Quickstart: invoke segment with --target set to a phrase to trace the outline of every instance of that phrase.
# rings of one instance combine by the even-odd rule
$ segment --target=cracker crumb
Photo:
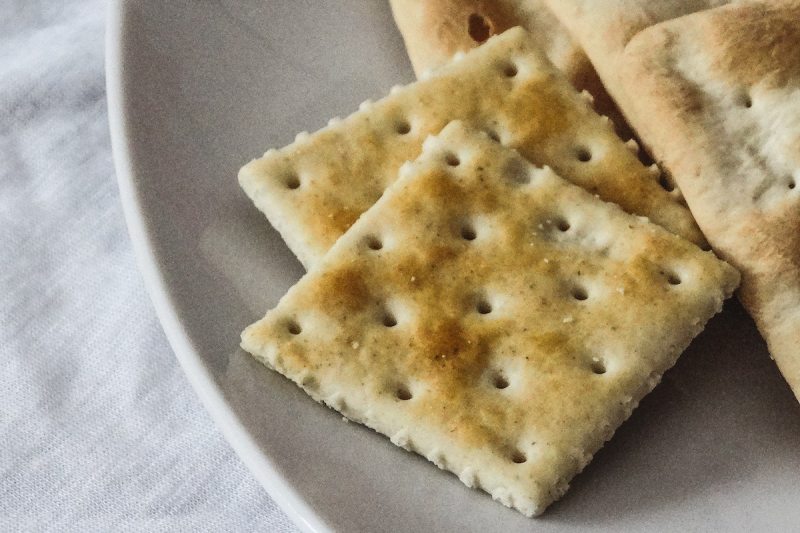
[[[357,341],[353,341],[351,344],[351,347],[354,349],[358,349],[360,345],[361,344]]]
[[[570,323],[574,321],[574,319],[572,316],[568,316],[562,319],[563,324],[564,323]]]

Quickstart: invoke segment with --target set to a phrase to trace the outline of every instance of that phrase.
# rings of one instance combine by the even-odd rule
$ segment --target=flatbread
[[[400,178],[341,238],[314,270],[304,276],[266,317],[243,331],[242,348],[301,386],[313,398],[390,437],[393,443],[418,453],[455,474],[468,486],[484,489],[497,500],[528,515],[536,515],[565,492],[572,477],[583,468],[715,313],[738,284],[738,273],[712,254],[563,180],[549,169],[535,168],[519,154],[455,122],[427,141],[418,161],[404,165]]]
[[[730,3],[730,0],[542,0],[581,46],[591,61],[606,89],[635,131],[638,123],[630,116],[632,111],[631,100],[638,97],[636,86],[632,84],[630,99],[625,94],[625,84],[621,81],[622,57],[625,46],[636,33],[657,23]]]
[[[415,73],[420,77],[426,72],[439,67],[448,62],[454,54],[471,50],[487,40],[490,36],[500,34],[512,27],[520,26],[529,31],[531,37],[550,60],[578,90],[587,90],[595,99],[594,106],[598,113],[608,116],[613,120],[623,138],[628,139],[631,135],[621,115],[606,92],[587,56],[541,0],[390,0],[395,20],[404,40]]]
[[[657,25],[636,36],[626,48],[623,80],[635,86],[640,97],[631,100],[637,115],[650,118],[635,124],[651,150],[678,181],[695,216],[716,251],[741,270],[743,279],[740,297],[755,320],[784,376],[800,399],[800,1],[771,1],[728,6]]]
[[[280,150],[273,150],[240,169],[239,183],[307,268],[312,267],[356,219],[376,201],[397,176],[398,167],[419,155],[424,138],[439,131],[451,120],[460,119],[477,128],[490,129],[500,142],[515,148],[536,165],[548,165],[569,180],[635,214],[645,216],[693,242],[701,243],[705,240],[679,197],[664,190],[657,181],[657,173],[641,164],[632,150],[618,139],[606,120],[596,114],[538,49],[525,30],[517,27],[489,40],[460,59],[436,71],[430,78],[396,90],[378,103],[366,103],[349,118],[334,123],[312,135],[301,134],[294,143]]]

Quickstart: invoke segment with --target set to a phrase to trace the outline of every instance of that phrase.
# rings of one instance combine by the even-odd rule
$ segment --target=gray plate
[[[192,384],[243,461],[300,526],[310,530],[477,531],[668,530],[800,528],[800,451],[800,418],[796,402],[771,361],[750,319],[731,301],[588,468],[576,478],[568,495],[539,519],[530,520],[461,485],[458,480],[361,426],[343,423],[339,415],[313,402],[289,381],[260,367],[238,348],[239,331],[276,303],[278,299],[304,272],[279,237],[236,186],[236,169],[268,148],[289,143],[297,131],[318,129],[332,116],[349,114],[363,98],[381,98],[393,84],[412,81],[412,74],[386,2],[375,0],[306,1],[228,0],[130,0],[111,7],[108,38],[108,87],[115,158],[128,222],[142,270],[166,333]]]

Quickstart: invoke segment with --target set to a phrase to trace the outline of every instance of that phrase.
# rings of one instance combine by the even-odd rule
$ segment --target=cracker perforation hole
[[[797,185],[796,181],[792,178],[790,178],[788,182],[788,189],[793,190],[795,189]]]
[[[412,400],[413,396],[411,392],[407,386],[402,385],[395,388],[395,396],[398,400],[405,401]]]
[[[390,328],[395,327],[398,323],[396,317],[390,311],[385,311],[382,318],[382,323],[385,327]]]
[[[591,161],[592,157],[592,153],[588,148],[584,147],[578,147],[576,150],[576,155],[577,159],[581,162],[587,162]]]
[[[490,314],[492,312],[493,308],[490,302],[483,298],[481,298],[476,305],[476,309],[479,314],[486,315]]]
[[[395,130],[397,134],[401,135],[405,135],[411,132],[411,124],[407,121],[403,120],[397,122],[395,126]]]
[[[607,370],[605,363],[602,359],[598,358],[593,358],[590,364],[590,368],[592,372],[596,375],[601,375],[605,374]]]
[[[487,134],[490,139],[495,142],[500,143],[501,141],[499,134],[496,131],[492,130],[487,130]]]
[[[301,184],[299,177],[293,173],[287,175],[284,179],[284,183],[287,188],[291,190],[295,190],[299,188]]]
[[[302,329],[300,325],[296,321],[292,320],[287,323],[287,331],[292,335],[299,335],[302,331]]]
[[[503,374],[499,373],[495,373],[492,377],[492,384],[495,388],[500,390],[505,389],[509,386],[509,382],[507,378]]]
[[[588,291],[584,287],[580,286],[574,286],[571,291],[571,295],[575,300],[580,301],[585,301],[589,298]]]
[[[517,449],[511,451],[510,457],[511,461],[517,464],[522,464],[527,462],[527,456],[521,451]]]
[[[666,273],[667,280],[670,285],[676,286],[681,284],[682,282],[681,278],[675,273],[673,272],[670,272]]]
[[[489,20],[479,13],[472,13],[468,18],[468,34],[476,43],[484,43],[492,34],[492,26]]]
[[[741,105],[745,108],[749,109],[753,107],[753,102],[752,98],[749,94],[745,94],[740,97]]]
[[[370,250],[377,251],[381,250],[383,247],[383,242],[377,236],[373,235],[368,235],[365,240],[366,245]]]
[[[512,63],[507,63],[503,68],[503,73],[506,77],[511,78],[515,77],[518,73],[518,69],[516,65]]]
[[[445,161],[448,166],[455,167],[460,166],[461,162],[458,156],[451,152],[445,155]]]
[[[477,233],[473,225],[468,223],[466,223],[461,227],[460,234],[464,240],[471,241],[475,240],[477,236]]]
[[[555,225],[558,230],[562,232],[567,232],[571,227],[568,221],[564,219],[558,219],[555,221]]]

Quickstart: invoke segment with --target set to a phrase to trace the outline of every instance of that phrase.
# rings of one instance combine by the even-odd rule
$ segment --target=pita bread
[[[530,516],[537,514],[566,491],[568,484],[657,382],[735,288],[739,274],[714,255],[559,178],[549,169],[537,169],[515,152],[455,122],[427,141],[420,159],[403,167],[400,178],[340,239],[315,269],[303,277],[266,317],[243,331],[242,346],[265,364],[295,381],[313,398],[390,437],[394,444],[425,456],[441,468],[454,472],[466,485],[487,491],[497,500]]]
[[[649,117],[634,124],[653,153],[679,183],[692,210],[714,249],[742,271],[741,299],[754,318],[776,362],[796,394],[800,398],[800,1],[772,1],[734,5],[704,12],[654,26],[636,36],[625,49],[622,82],[636,88],[637,98],[629,99],[635,116]]]
[[[694,242],[702,244],[705,240],[679,197],[664,190],[657,181],[657,173],[643,166],[632,151],[615,135],[608,122],[598,115],[541,53],[526,31],[518,27],[493,38],[456,61],[438,70],[430,78],[396,90],[378,103],[365,103],[358,112],[311,135],[299,134],[296,142],[280,150],[273,150],[240,169],[239,183],[307,268],[312,267],[345,231],[370,206],[396,178],[400,165],[418,156],[425,137],[439,132],[450,120],[459,119],[476,128],[491,129],[499,141],[518,150],[534,164],[550,166],[562,176],[630,212],[641,215]]]
[[[652,25],[692,13],[728,4],[730,0],[543,0],[580,45],[590,59],[605,87],[634,130],[638,132],[636,121],[631,117],[632,107],[624,92],[624,84],[621,80],[622,64],[622,57],[625,46],[636,33]],[[630,98],[637,98],[634,85],[634,91]]]

